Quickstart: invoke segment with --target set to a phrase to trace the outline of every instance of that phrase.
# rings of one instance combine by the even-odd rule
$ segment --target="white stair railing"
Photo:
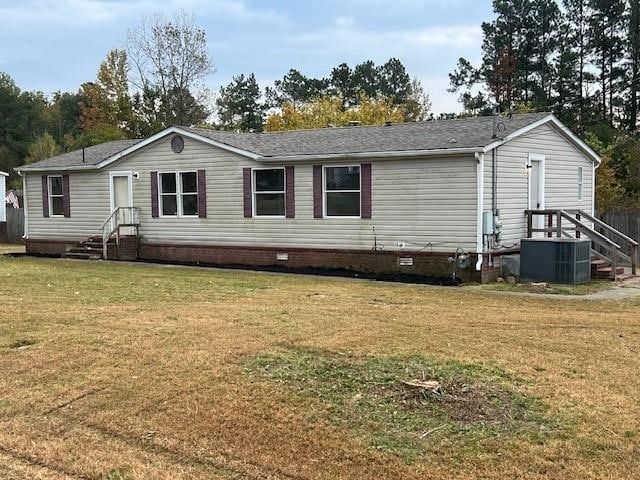
[[[117,207],[102,225],[102,240],[103,250],[102,255],[105,260],[107,257],[107,245],[110,238],[116,233],[116,243],[119,244],[120,228],[125,227],[132,227],[136,229],[136,235],[139,224],[139,207]]]

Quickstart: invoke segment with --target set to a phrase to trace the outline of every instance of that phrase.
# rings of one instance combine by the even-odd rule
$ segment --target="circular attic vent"
[[[171,149],[176,153],[180,153],[183,151],[184,147],[184,140],[182,136],[178,135],[177,135],[172,138],[171,143]]]

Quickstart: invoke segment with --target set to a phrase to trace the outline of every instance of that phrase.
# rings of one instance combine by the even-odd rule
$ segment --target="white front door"
[[[528,171],[529,169],[529,179],[528,192],[529,196],[528,203],[529,209],[536,210],[545,210],[544,187],[544,156],[542,155],[531,154],[529,157]],[[539,229],[544,228],[544,215],[534,215],[533,228]]]
[[[111,212],[112,212],[121,207],[133,207],[132,188],[132,176],[131,172],[112,172],[110,175],[111,187],[110,185],[111,197]],[[133,235],[133,228],[123,228],[120,233],[123,235]],[[130,223],[130,220],[125,215],[124,211],[119,219],[119,223]]]

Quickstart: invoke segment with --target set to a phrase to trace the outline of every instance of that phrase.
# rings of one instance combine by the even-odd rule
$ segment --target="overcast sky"
[[[327,76],[332,67],[344,62],[354,65],[369,58],[381,64],[391,57],[397,57],[404,63],[411,75],[419,78],[430,96],[436,113],[459,110],[455,95],[447,93],[448,73],[454,69],[458,58],[464,56],[475,62],[480,58],[481,22],[491,18],[491,0],[325,0],[321,1],[287,0],[275,1],[237,0],[0,0],[0,71],[7,71],[23,90],[35,89],[50,93],[56,90],[76,90],[82,82],[94,79],[99,64],[110,49],[123,46],[127,29],[137,24],[142,16],[157,13],[169,14],[181,10],[194,14],[197,23],[206,30],[217,72],[207,79],[208,86],[216,90],[235,74],[254,72],[262,87],[282,76],[292,67],[310,76]]]

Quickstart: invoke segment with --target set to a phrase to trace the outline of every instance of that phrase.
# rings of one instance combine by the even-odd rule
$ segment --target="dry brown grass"
[[[640,301],[594,302],[508,297],[481,291],[229,271],[0,257],[0,279],[4,280],[0,324],[0,478],[179,479],[212,478],[228,479],[457,478],[466,479],[637,478],[640,470]],[[393,454],[371,450],[360,435],[326,420],[269,382],[257,381],[243,373],[243,364],[249,359],[283,349],[285,345],[361,355],[415,355],[499,367],[526,381],[519,389],[542,400],[554,415],[575,419],[574,429],[539,444],[523,438],[508,439],[489,450],[453,452],[407,464]]]

